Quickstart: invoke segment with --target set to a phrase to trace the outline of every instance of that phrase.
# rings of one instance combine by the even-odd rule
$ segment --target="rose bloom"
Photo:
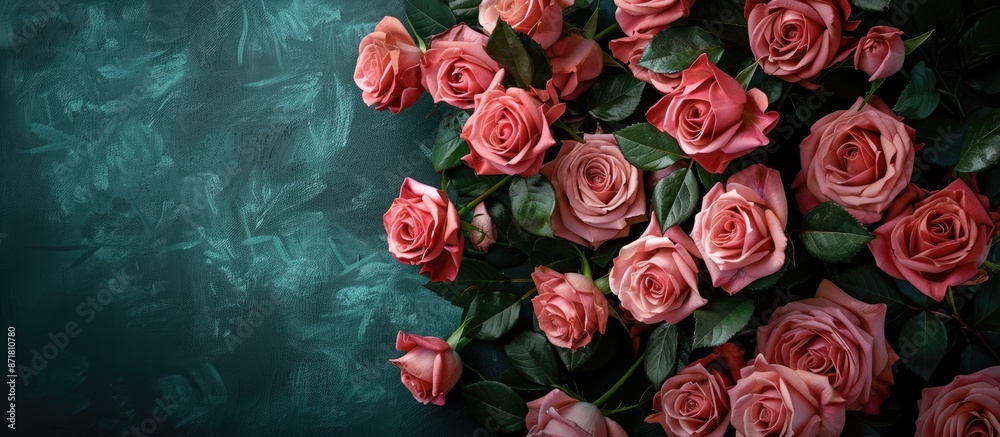
[[[638,65],[645,49],[654,36],[660,29],[644,32],[639,32],[633,35],[622,38],[611,40],[608,45],[613,57],[626,64],[635,78],[641,81],[653,85],[656,90],[664,94],[672,92],[681,84],[681,72],[669,74],[657,73]]]
[[[722,437],[730,425],[730,401],[727,390],[733,386],[740,375],[740,369],[744,366],[743,351],[731,343],[725,343],[715,349],[713,353],[688,365],[677,374],[666,380],[653,399],[653,414],[646,418],[644,422],[660,424],[669,437]]]
[[[779,173],[760,164],[756,164],[731,176],[726,184],[717,183],[703,199],[702,210],[696,215],[692,237],[702,255],[713,281],[713,285],[734,294],[756,280],[777,272],[784,265],[787,242],[785,231],[788,215],[786,199]]]
[[[396,342],[396,349],[405,352],[405,356],[389,361],[400,369],[402,383],[409,390],[416,400],[424,404],[433,403],[440,406],[445,404],[445,396],[459,381],[462,371],[462,362],[458,354],[445,341],[438,338],[418,336],[399,331]]]
[[[848,0],[747,0],[745,8],[745,15],[748,21],[750,47],[757,61],[763,68],[765,73],[811,89],[819,88],[812,82],[824,69],[834,66],[847,58],[857,45],[856,38],[847,38],[844,34],[855,29],[859,23],[847,21],[852,11]]]
[[[422,53],[399,20],[387,15],[376,26],[374,32],[364,37],[360,43],[354,78],[356,85],[361,89],[364,102],[370,106],[374,105],[380,111],[387,109],[396,114],[414,104],[424,92],[421,82],[421,71],[420,66]]]
[[[903,32],[897,28],[888,26],[876,26],[871,28],[866,36],[860,39],[854,58],[855,69],[859,69],[870,75],[870,82],[893,75],[903,67],[905,55],[905,48],[901,36]]]
[[[582,245],[596,248],[608,240],[628,235],[630,225],[646,221],[646,198],[643,186],[642,171],[632,165],[624,158],[613,135],[609,134],[594,135],[588,134],[584,136],[586,143],[565,141],[555,159],[541,168],[541,172],[552,184],[556,194],[556,204],[552,219],[552,226],[554,235]]]
[[[782,435],[830,437],[839,436],[846,419],[845,408],[847,403],[831,385],[828,377],[767,362],[763,356],[758,355],[749,365],[741,370],[741,379],[729,390],[730,404],[733,412],[731,422],[738,435],[749,436]]]
[[[989,199],[975,193],[959,178],[943,189],[928,195],[902,210],[898,216],[890,219],[875,231],[875,239],[868,243],[879,268],[895,278],[906,280],[923,293],[940,302],[945,295],[948,287],[961,284],[977,276],[979,268],[986,258],[995,223],[988,211]]]
[[[912,175],[916,148],[914,144],[915,130],[901,122],[903,118],[896,116],[878,97],[872,97],[864,107],[858,110],[864,100],[860,98],[849,110],[836,111],[822,118],[812,125],[810,133],[800,144],[800,158],[802,170],[793,184],[800,209],[804,213],[823,202],[832,201],[843,207],[863,224],[870,224],[879,221],[893,200],[904,190]]]
[[[917,429],[915,437],[997,436],[1000,432],[1000,366],[994,366],[969,375],[959,375],[946,386],[925,388],[918,403],[919,415],[916,423]]]
[[[475,109],[463,128],[461,138],[467,141],[470,147],[470,154],[461,159],[479,175],[497,175],[501,174],[527,176],[536,175],[542,164],[546,150],[556,144],[549,127],[565,112],[565,104],[547,105],[530,92],[519,88],[504,89],[500,82],[504,74],[500,71],[486,92],[477,95]]]
[[[589,344],[595,331],[604,334],[609,314],[608,302],[596,285],[584,275],[573,273],[561,274],[546,267],[542,266],[535,269],[531,276],[539,294],[531,301],[539,326],[552,344],[574,351]]]
[[[628,437],[620,425],[613,420],[603,417],[599,408],[591,404],[574,399],[557,389],[550,392],[543,397],[527,403],[528,411],[525,421],[529,437]]]
[[[609,275],[610,290],[621,300],[621,307],[629,311],[635,320],[649,325],[665,321],[675,325],[687,317],[696,309],[708,303],[698,291],[698,266],[694,258],[700,256],[692,240],[675,225],[662,234],[656,221],[652,220],[648,230],[637,240],[623,247],[613,262]]]
[[[470,232],[470,239],[472,244],[476,249],[484,252],[488,251],[489,246],[496,242],[497,236],[497,230],[492,218],[489,214],[486,207],[485,202],[476,205],[471,223],[472,227],[476,228]]]
[[[432,39],[421,63],[423,74],[422,85],[436,102],[444,102],[461,109],[473,109],[476,97],[487,89],[501,67],[486,52],[485,48],[488,38],[464,24],[459,24]]]
[[[828,377],[833,387],[848,403],[847,410],[858,410],[867,415],[877,414],[893,383],[892,366],[899,358],[886,341],[884,329],[887,308],[885,304],[868,304],[852,298],[831,282],[825,279],[820,285],[816,297],[792,302],[780,308],[773,313],[768,324],[757,330],[757,350],[768,362]]]
[[[688,16],[694,0],[615,0],[614,2],[617,7],[615,15],[617,21],[626,35],[632,35],[636,33],[656,29],[660,30],[681,18]]]
[[[603,70],[603,53],[598,43],[577,33],[570,33],[560,39],[546,51],[552,67],[552,81],[562,100],[571,100],[577,98],[589,89]]]
[[[429,274],[431,282],[453,281],[458,272],[464,248],[464,238],[460,230],[460,219],[457,211],[445,193],[437,189],[420,183],[410,178],[406,178],[401,187],[399,197],[395,199],[389,209],[383,216],[383,222],[388,238],[389,251],[401,264],[420,265],[422,274]]]
[[[737,81],[713,65],[705,54],[701,54],[691,67],[683,71],[680,86],[666,95],[649,109],[646,115],[649,122],[676,139],[680,148],[711,173],[722,173],[732,160],[748,154],[769,142],[766,134],[777,124],[778,116],[777,112],[765,112],[768,104],[767,96],[758,89],[744,90]]]
[[[479,23],[487,34],[492,33],[499,18],[508,24],[516,31],[528,35],[544,49],[554,44],[561,34],[563,26],[563,9],[572,5],[574,0],[483,0],[479,7]]]

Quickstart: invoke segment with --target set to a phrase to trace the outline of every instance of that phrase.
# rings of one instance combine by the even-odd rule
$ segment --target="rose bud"
[[[363,101],[370,106],[374,105],[380,111],[387,109],[395,114],[414,104],[424,92],[421,82],[421,71],[420,66],[422,54],[400,21],[394,17],[386,16],[376,27],[374,32],[364,37],[359,46],[359,54],[354,75],[355,82],[362,91]]]
[[[492,33],[498,20],[502,20],[512,27],[515,31],[528,35],[544,49],[554,44],[561,34],[563,27],[563,9],[573,5],[574,0],[483,0],[479,7],[479,23],[487,34]]]
[[[418,336],[399,331],[396,342],[396,349],[405,352],[404,356],[389,361],[400,369],[402,383],[409,390],[416,400],[424,404],[433,403],[440,406],[445,404],[445,396],[459,381],[462,371],[462,361],[458,354],[445,341],[438,338]]]
[[[651,30],[661,30],[681,18],[688,16],[694,0],[613,0],[617,7],[615,17],[625,34],[631,36],[638,32],[645,32]]]
[[[481,251],[486,252],[491,244],[495,243],[497,238],[497,231],[494,223],[486,208],[485,203],[479,203],[475,207],[471,224],[476,229],[470,232],[470,237],[473,247]]]
[[[571,33],[562,37],[546,51],[552,66],[552,81],[562,100],[571,100],[577,98],[589,89],[603,70],[603,54],[597,42],[576,33]]]
[[[561,274],[546,267],[542,266],[535,269],[531,277],[537,289],[538,295],[531,302],[540,327],[551,344],[574,351],[590,343],[595,332],[605,333],[609,313],[608,301],[594,283],[584,275],[573,273]]]
[[[869,80],[870,82],[893,75],[902,68],[905,56],[905,48],[901,36],[903,32],[897,28],[886,26],[876,26],[871,28],[866,36],[860,39],[854,58],[854,66],[856,70],[860,69],[871,76]]]
[[[406,178],[401,187],[399,197],[395,199],[389,209],[383,216],[383,222],[388,238],[389,251],[400,263],[421,266],[420,273],[429,275],[432,282],[453,281],[458,273],[464,247],[458,212],[445,193],[440,190],[420,183],[410,178]]]
[[[574,399],[557,389],[550,392],[543,397],[527,403],[528,411],[525,421],[529,437],[628,437],[620,425],[613,420],[603,417],[599,408],[591,404]]]
[[[921,399],[918,402],[917,437],[942,437],[993,436],[1000,435],[1000,366],[994,366],[969,375],[959,375],[951,382],[944,386],[923,388]]]
[[[633,35],[612,40],[607,44],[614,58],[627,64],[628,68],[636,79],[651,84],[659,92],[665,94],[672,92],[681,84],[681,72],[668,74],[656,73],[638,64],[647,46],[654,36],[661,28],[644,32],[638,32]]]
[[[460,24],[433,38],[421,64],[423,75],[422,84],[436,102],[444,102],[461,109],[473,109],[476,97],[487,89],[501,67],[486,52],[485,48],[488,38],[464,24]]]

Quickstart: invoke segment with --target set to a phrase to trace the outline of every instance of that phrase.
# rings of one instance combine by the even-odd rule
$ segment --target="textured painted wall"
[[[0,180],[0,256],[4,325],[16,327],[18,377],[18,429],[28,435],[121,435],[132,427],[155,422],[156,434],[227,435],[471,435],[473,428],[457,402],[443,408],[423,407],[412,400],[389,362],[397,329],[446,337],[459,316],[421,288],[416,269],[398,266],[387,253],[380,219],[405,175],[434,182],[424,147],[438,119],[428,98],[398,117],[365,108],[352,79],[358,41],[386,14],[402,15],[400,0],[120,1],[31,0],[2,2],[3,49],[0,58]],[[145,420],[165,410],[163,422]]]

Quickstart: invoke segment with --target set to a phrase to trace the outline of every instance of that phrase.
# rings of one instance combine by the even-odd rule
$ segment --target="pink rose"
[[[483,0],[479,7],[479,22],[487,34],[492,33],[499,18],[507,23],[516,31],[528,35],[544,49],[554,44],[561,34],[563,26],[563,9],[572,5],[574,0]]]
[[[364,37],[360,43],[354,78],[356,85],[361,89],[364,102],[369,106],[373,105],[380,111],[387,109],[396,114],[414,104],[424,91],[421,85],[421,73],[420,66],[422,54],[400,21],[394,17],[386,16],[375,28],[374,32]]]
[[[915,437],[997,436],[1000,432],[1000,366],[994,366],[969,375],[959,375],[946,386],[925,388],[918,403],[919,414],[916,423],[917,429]]]
[[[625,62],[635,78],[641,81],[653,85],[656,90],[664,94],[672,92],[681,84],[681,72],[669,74],[657,73],[638,65],[645,49],[657,31],[640,32],[627,37],[611,40],[608,45],[614,57],[620,61]]]
[[[613,262],[609,275],[610,290],[621,300],[621,307],[629,311],[636,320],[643,323],[653,324],[665,321],[675,325],[687,317],[696,309],[708,303],[698,291],[698,266],[694,258],[700,256],[692,240],[676,226],[661,234],[654,219],[645,234],[635,241],[623,247]]]
[[[584,275],[573,273],[561,274],[546,267],[542,266],[535,269],[531,276],[539,294],[531,301],[539,326],[552,344],[574,351],[589,344],[595,332],[605,333],[609,310],[607,300],[593,282]]]
[[[557,236],[579,244],[596,248],[608,240],[626,236],[630,225],[646,221],[646,201],[641,171],[629,163],[623,156],[613,135],[609,134],[593,135],[588,134],[583,137],[588,142],[565,141],[555,159],[541,168],[541,172],[553,185],[556,195],[556,205],[552,219],[553,233]]]
[[[868,304],[852,298],[831,282],[825,279],[820,285],[815,298],[792,302],[780,308],[773,313],[768,324],[757,330],[757,350],[768,362],[828,377],[832,386],[847,402],[847,410],[858,410],[867,415],[877,414],[883,401],[888,397],[893,383],[892,367],[899,358],[886,341],[884,329],[887,308],[885,304]]]
[[[562,100],[571,100],[577,98],[589,89],[603,70],[603,53],[598,43],[577,33],[571,33],[561,38],[546,51],[552,66],[552,81]]]
[[[401,264],[420,265],[422,274],[429,274],[431,282],[454,281],[458,272],[464,248],[458,213],[445,192],[420,183],[410,178],[406,178],[401,187],[399,197],[395,199],[389,209],[383,216],[383,222],[388,238],[389,251]]]
[[[627,437],[626,433],[618,423],[602,416],[600,409],[591,404],[574,399],[557,389],[550,392],[543,397],[527,403],[528,411],[525,421],[529,437]]]
[[[903,32],[896,28],[888,26],[876,26],[871,28],[866,36],[860,39],[854,58],[854,67],[863,71],[871,76],[869,82],[888,77],[899,71],[903,66],[905,55],[905,48],[901,36]]]
[[[733,413],[731,419],[733,426],[739,436],[763,436],[767,435],[835,437],[840,435],[846,420],[845,409],[847,402],[835,391],[827,377],[767,362],[763,356],[759,356],[741,371],[741,379],[728,391]]]
[[[763,68],[765,73],[811,89],[819,88],[812,82],[823,70],[844,61],[857,46],[857,39],[844,36],[846,32],[854,30],[859,23],[847,21],[852,11],[848,0],[747,0],[745,8],[751,49],[757,61]]]
[[[692,237],[704,259],[715,286],[734,294],[756,280],[777,272],[784,265],[787,242],[785,231],[788,215],[786,199],[779,172],[757,163],[731,176],[726,184],[717,183],[703,199],[702,210],[696,215]]]
[[[556,144],[549,127],[565,112],[565,104],[546,105],[530,92],[519,88],[504,89],[500,83],[503,75],[501,70],[485,93],[477,95],[475,109],[463,128],[461,138],[469,143],[471,153],[461,159],[479,175],[496,175],[501,174],[527,176],[537,174],[542,164],[546,150]]]
[[[912,175],[915,155],[914,129],[902,123],[902,117],[896,116],[878,97],[874,97],[859,111],[863,99],[859,98],[851,109],[832,112],[813,124],[809,134],[800,144],[800,158],[802,170],[793,184],[800,209],[804,213],[823,202],[832,201],[843,207],[863,224],[870,224],[879,221],[893,200],[904,190]]]
[[[445,404],[445,396],[459,381],[462,371],[462,362],[460,356],[444,341],[438,338],[421,336],[409,334],[399,331],[396,342],[396,349],[405,352],[405,356],[389,361],[400,369],[402,383],[412,394],[416,400],[424,404],[433,403],[440,406]]]
[[[475,97],[487,90],[501,66],[487,54],[485,48],[488,38],[464,24],[460,24],[433,38],[421,64],[423,75],[422,84],[436,102],[444,102],[461,109],[473,109],[475,102]]]
[[[617,7],[615,16],[617,21],[626,35],[633,35],[638,32],[644,32],[655,29],[661,30],[681,18],[688,16],[694,0],[615,0],[614,2]]]
[[[945,295],[948,287],[961,284],[977,276],[979,267],[986,258],[995,224],[988,211],[989,202],[986,197],[973,192],[961,179],[957,179],[944,189],[933,193],[917,201],[894,218],[886,222],[875,231],[875,239],[868,243],[879,268],[895,278],[906,280],[923,293],[940,302]]]
[[[766,135],[777,123],[778,115],[775,111],[765,112],[768,104],[767,96],[758,89],[744,90],[737,81],[723,72],[710,62],[706,54],[701,54],[691,67],[683,71],[680,86],[666,95],[648,110],[646,115],[649,122],[676,139],[681,149],[711,173],[722,173],[732,160],[748,154],[754,150],[770,142]]]
[[[674,376],[665,381],[653,401],[653,414],[646,418],[644,422],[660,424],[669,437],[722,437],[730,425],[730,401],[727,390],[733,386],[740,375],[740,369],[744,366],[743,351],[731,343],[725,343],[717,348],[712,354],[690,364]]]
[[[470,232],[470,237],[473,247],[481,251],[486,252],[491,244],[495,243],[497,238],[497,232],[496,227],[491,217],[488,212],[484,202],[476,205],[471,223],[474,230]]]

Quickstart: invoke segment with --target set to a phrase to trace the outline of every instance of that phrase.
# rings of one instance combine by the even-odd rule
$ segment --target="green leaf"
[[[488,40],[486,48],[487,53],[510,73],[519,87],[526,88],[530,85],[539,88],[544,88],[546,83],[552,74],[551,65],[543,49],[527,35],[517,32],[503,20],[498,18],[496,25]]]
[[[697,170],[699,180],[701,181],[702,185],[706,190],[710,190],[718,183],[724,182],[727,178],[727,172],[736,166],[732,164],[722,173],[715,174],[710,172],[705,169],[701,165],[696,163],[695,166]]]
[[[754,307],[753,301],[749,299],[728,297],[711,302],[694,312],[696,322],[693,343],[693,348],[706,347],[714,347],[726,342],[747,325],[753,313]]]
[[[936,87],[936,78],[933,71],[927,67],[923,60],[914,66],[912,71],[909,84],[905,87],[893,109],[898,114],[911,119],[922,120],[931,115],[937,107],[940,101],[940,92]]]
[[[891,0],[851,0],[851,4],[863,10],[872,11],[882,11],[887,10],[891,3]]]
[[[977,330],[983,331],[1000,333],[1000,280],[994,279],[985,284],[973,297],[974,317],[974,325]]]
[[[588,110],[591,115],[603,121],[621,121],[633,113],[639,104],[646,83],[638,80],[630,72],[601,80],[595,85],[588,95]]]
[[[904,47],[906,55],[910,55],[918,48],[933,34],[935,30],[933,29],[923,34],[908,40],[904,41]]]
[[[699,27],[670,27],[655,35],[646,48],[638,65],[658,73],[676,73],[689,68],[696,59],[703,53],[707,54],[710,61],[714,64],[718,63],[724,50],[722,42],[713,34]]]
[[[700,200],[698,184],[695,174],[686,168],[683,168],[673,172],[659,181],[654,189],[652,207],[661,229],[665,231],[669,228],[685,221],[694,213]]]
[[[915,373],[928,381],[946,352],[948,342],[946,328],[942,321],[933,314],[927,311],[923,311],[906,322],[900,332],[898,356]]]
[[[973,124],[965,136],[963,143],[961,156],[955,170],[961,172],[979,172],[995,167],[1000,160],[1000,109],[995,109],[983,119]]]
[[[467,113],[462,110],[443,119],[436,131],[433,145],[432,156],[432,161],[435,171],[439,172],[459,166],[462,163],[461,158],[470,153],[469,152],[468,144],[460,136],[464,124],[469,117]]]
[[[474,299],[469,308],[469,315],[471,319],[465,330],[465,334],[472,338],[480,340],[495,340],[508,332],[517,322],[520,312],[520,298],[513,294],[502,292],[490,292],[488,293],[481,293]]]
[[[555,191],[549,182],[541,174],[525,178],[515,178],[510,185],[509,194],[515,221],[527,232],[541,236],[552,236],[551,218],[555,207]]]
[[[508,287],[510,280],[504,274],[488,263],[476,259],[464,258],[454,282],[431,282],[424,284],[424,287],[434,292],[452,304],[464,308],[469,306],[480,292],[498,291]]]
[[[866,303],[875,304],[881,303],[887,305],[890,309],[902,307],[907,305],[902,296],[886,281],[881,272],[875,266],[866,264],[848,270],[831,278],[833,282],[851,296]]]
[[[505,351],[514,369],[531,382],[544,385],[551,385],[557,381],[558,371],[558,365],[555,354],[545,336],[534,332],[526,331],[516,337],[505,346]]]
[[[677,327],[668,323],[663,323],[653,331],[649,339],[646,349],[645,371],[647,376],[656,387],[660,387],[663,383],[673,372],[676,364],[678,345],[678,331]]]
[[[680,149],[676,140],[668,134],[660,131],[650,123],[639,123],[617,131],[614,135],[625,158],[633,165],[645,171],[654,171],[662,169],[684,158],[684,154]]]
[[[474,25],[478,25],[479,7],[481,0],[449,0],[448,5],[455,17],[457,21],[469,23]]]
[[[511,433],[523,429],[525,425],[525,417],[529,411],[526,404],[516,392],[503,384],[493,381],[483,381],[463,386],[462,392],[465,403],[470,415],[489,429],[504,433]]]
[[[749,90],[751,82],[757,72],[759,68],[759,63],[754,62],[747,67],[738,74],[736,78],[737,82],[742,86],[744,90]]]
[[[803,229],[800,238],[803,244],[812,255],[821,260],[829,262],[846,262],[852,258],[875,237],[848,212],[834,202],[825,202],[815,207],[805,214],[802,225]]]
[[[988,350],[976,344],[969,344],[963,351],[960,358],[960,366],[959,370],[960,374],[971,374],[986,368],[994,366],[998,364]]]
[[[405,7],[406,15],[414,31],[421,39],[426,40],[435,35],[441,33],[456,24],[456,19],[450,8],[441,0],[405,0]]]
[[[1000,52],[1000,39],[996,38],[996,31],[1000,26],[1000,10],[994,10],[985,14],[963,35],[959,41],[959,45],[962,51],[964,59],[969,67],[974,67],[983,62],[988,58]]]
[[[588,361],[598,349],[600,338],[600,334],[593,336],[592,341],[584,347],[578,349],[574,352],[567,348],[557,347],[555,348],[560,359],[569,371],[573,372]]]

